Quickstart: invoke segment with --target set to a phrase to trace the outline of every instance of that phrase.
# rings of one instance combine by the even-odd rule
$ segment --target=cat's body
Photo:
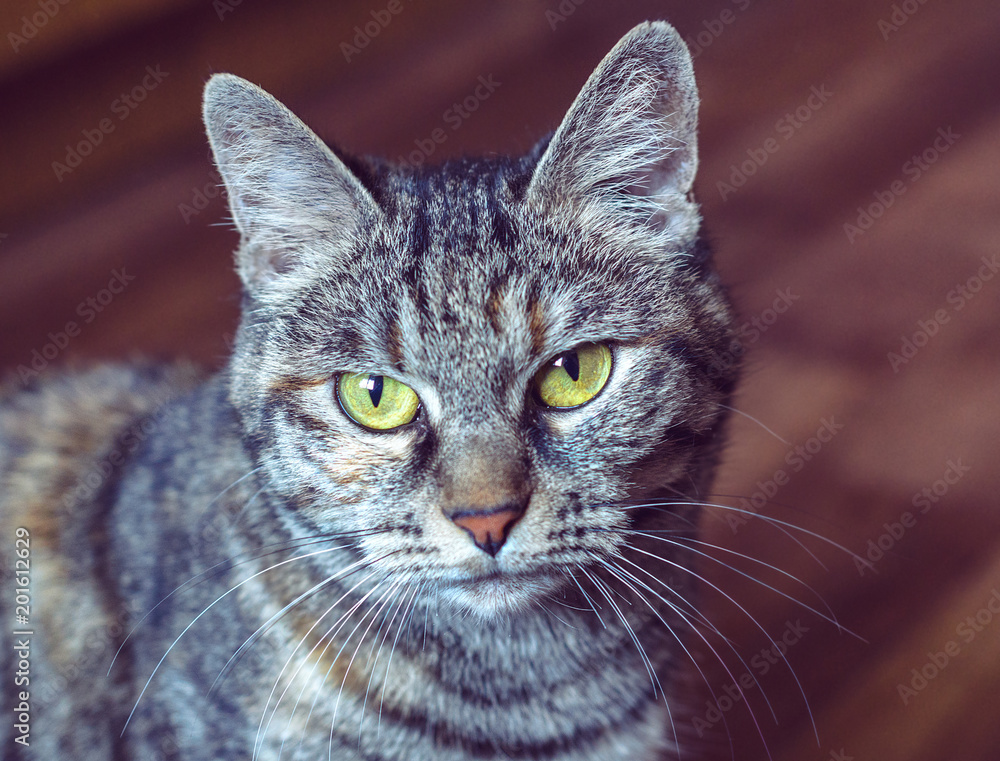
[[[403,174],[368,160],[343,163],[268,95],[233,77],[216,77],[206,93],[206,123],[243,239],[237,262],[246,288],[243,320],[228,370],[200,383],[188,370],[110,369],[47,381],[5,399],[0,425],[3,531],[30,530],[33,613],[30,747],[0,729],[4,745],[32,758],[137,759],[430,759],[649,759],[671,757],[683,708],[669,699],[692,620],[689,539],[713,471],[733,378],[731,313],[698,235],[701,220],[689,194],[695,170],[696,93],[688,53],[670,26],[640,25],[605,59],[551,141],[523,159],[469,160]]]

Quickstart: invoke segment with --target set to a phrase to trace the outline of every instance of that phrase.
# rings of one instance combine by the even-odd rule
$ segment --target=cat
[[[3,600],[5,675],[8,709],[0,729],[4,751],[35,759],[303,759],[441,761],[474,759],[643,760],[674,758],[686,740],[677,688],[696,621],[691,544],[717,461],[738,368],[733,310],[712,264],[692,190],[697,164],[697,92],[690,54],[674,28],[649,21],[629,31],[596,68],[556,131],[525,156],[456,159],[435,167],[402,168],[333,151],[270,94],[231,74],[214,75],[205,89],[203,118],[241,240],[235,257],[244,292],[241,321],[228,367],[210,377],[187,365],[110,365],[5,387],[0,420],[3,534],[20,561]]]

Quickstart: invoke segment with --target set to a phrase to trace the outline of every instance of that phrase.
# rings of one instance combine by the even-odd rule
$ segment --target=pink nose
[[[478,547],[492,556],[496,556],[505,542],[511,528],[521,517],[523,510],[507,507],[489,511],[478,511],[470,510],[457,512],[449,516],[454,523],[468,533]]]

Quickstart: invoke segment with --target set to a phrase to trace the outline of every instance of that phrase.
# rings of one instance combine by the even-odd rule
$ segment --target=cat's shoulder
[[[94,491],[124,464],[126,453],[123,442],[132,426],[138,425],[169,401],[197,386],[203,374],[191,364],[105,364],[41,375],[25,383],[15,376],[0,382],[0,510],[6,520],[22,520],[44,531],[50,522],[58,519],[59,506],[68,506],[76,489],[93,487]]]

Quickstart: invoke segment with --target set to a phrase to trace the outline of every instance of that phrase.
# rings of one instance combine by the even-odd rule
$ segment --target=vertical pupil
[[[383,376],[379,375],[370,375],[364,385],[368,390],[373,405],[376,409],[380,402],[383,391]]]
[[[574,351],[564,353],[557,362],[567,373],[570,377],[572,381],[576,382],[579,380],[580,368],[578,354]]]

